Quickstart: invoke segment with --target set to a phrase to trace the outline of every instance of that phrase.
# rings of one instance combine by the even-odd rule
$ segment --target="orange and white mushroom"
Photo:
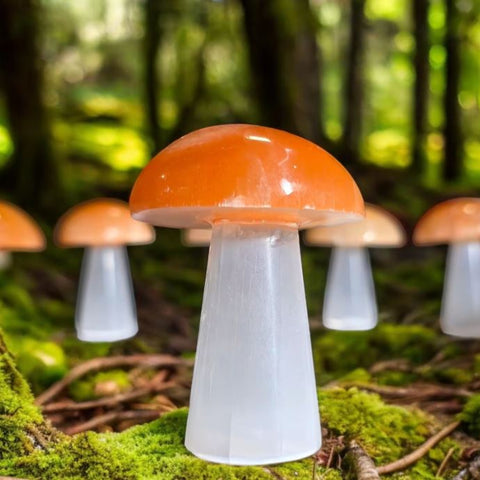
[[[106,341],[116,341],[128,338],[136,334],[138,330],[136,311],[127,250],[125,245],[138,245],[152,243],[156,235],[152,227],[131,218],[128,204],[116,199],[103,198],[85,202],[74,207],[65,213],[58,221],[55,232],[55,242],[62,247],[82,247],[86,249],[82,264],[75,318],[75,322],[78,338],[85,341],[97,342]]]
[[[328,329],[343,330],[367,330],[375,327],[378,320],[375,290],[368,251],[368,247],[402,247],[406,241],[406,234],[401,224],[394,216],[384,209],[378,206],[365,204],[365,219],[355,223],[329,227],[311,229],[306,232],[305,243],[314,246],[333,246],[327,280],[323,308],[323,323]]]
[[[211,228],[206,228],[202,229],[198,228],[188,229],[182,230],[182,242],[184,246],[191,247],[206,247],[210,245],[211,238],[212,234]]]
[[[459,337],[480,338],[480,198],[457,198],[440,203],[429,210],[422,216],[415,227],[413,239],[414,243],[419,246],[428,246],[442,244],[449,244],[440,318],[440,324],[443,331],[448,334]]]
[[[27,251],[36,252],[44,250],[46,245],[45,236],[33,218],[22,209],[8,202],[0,201],[0,268],[5,268],[10,263],[10,252],[19,251]]]
[[[305,457],[317,451],[321,443],[320,427],[297,229],[357,220],[363,217],[363,200],[355,182],[341,164],[325,151],[307,140],[279,130],[251,125],[223,125],[198,130],[179,139],[163,150],[144,168],[133,187],[130,204],[134,218],[159,226],[181,228],[212,227],[212,232],[185,444],[192,453],[207,460],[224,463],[249,465],[274,463]]]

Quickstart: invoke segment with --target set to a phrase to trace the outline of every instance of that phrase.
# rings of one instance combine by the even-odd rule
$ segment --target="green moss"
[[[22,375],[17,371],[12,358],[6,350],[0,336],[0,459],[6,459],[28,454],[41,446],[43,437],[51,437],[50,429],[44,422],[41,414],[33,402],[34,400],[30,390]]]
[[[86,401],[110,394],[119,393],[129,389],[131,386],[128,373],[123,370],[117,369],[103,372],[94,373],[72,383],[69,388],[69,395],[76,401]],[[106,386],[107,388],[102,388],[102,385]]]
[[[434,355],[437,345],[437,335],[433,330],[417,325],[396,325],[383,323],[373,330],[365,332],[348,332],[328,331],[314,342],[314,355],[317,374],[321,384],[334,378],[345,374],[357,368],[366,368],[379,361],[395,358],[402,358],[410,360],[415,365],[426,361]]]
[[[416,448],[430,436],[435,426],[432,419],[419,410],[410,409],[385,404],[378,395],[361,392],[354,388],[348,390],[336,388],[319,392],[320,411],[323,423],[336,435],[343,435],[348,439],[354,438],[374,460],[377,465],[385,464],[400,458]],[[439,465],[449,448],[456,445],[453,441],[448,439],[441,442],[425,457],[406,472],[402,473],[403,478],[428,479],[434,479]]]
[[[352,382],[367,383],[371,381],[371,376],[369,372],[363,368],[358,368],[343,376],[339,379],[339,383],[346,382],[344,383]]]
[[[464,407],[462,411],[458,416],[458,419],[462,421],[465,429],[469,433],[474,437],[478,439],[480,438],[480,393],[469,398]]]
[[[448,383],[458,385],[463,385],[468,383],[473,380],[473,372],[466,370],[452,367],[452,368],[433,370],[432,374],[437,381],[444,383]]]
[[[377,383],[382,385],[401,386],[409,384],[417,379],[418,375],[412,373],[392,370],[376,373],[375,379]]]
[[[60,346],[55,343],[26,338],[17,344],[16,353],[16,363],[20,371],[28,380],[35,392],[43,391],[47,387],[64,376],[68,370],[67,360],[63,350]]]

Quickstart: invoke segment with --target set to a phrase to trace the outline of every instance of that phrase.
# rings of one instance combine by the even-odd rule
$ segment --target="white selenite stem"
[[[447,334],[460,337],[479,338],[480,334],[480,243],[475,241],[470,243],[458,243],[450,245],[448,252],[440,320],[441,328]]]
[[[282,462],[306,457],[317,451],[322,443],[308,321],[297,231],[286,227],[227,224],[214,225],[210,249],[186,435],[186,447],[197,456],[210,461],[241,465],[252,465]]]
[[[131,337],[137,333],[138,329],[135,304],[127,250],[123,245],[113,247],[92,247],[85,250],[82,267],[75,319],[77,335],[80,340],[95,342],[106,342],[122,340]]]
[[[362,247],[336,247],[332,251],[327,279],[323,311],[323,325],[330,329],[347,331],[356,330],[368,330],[374,328],[377,323],[377,310],[374,284],[371,269],[368,250]]]

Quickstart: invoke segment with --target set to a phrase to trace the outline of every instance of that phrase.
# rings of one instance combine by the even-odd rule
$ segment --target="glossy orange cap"
[[[403,246],[406,242],[406,234],[403,227],[396,217],[381,207],[369,204],[365,204],[365,219],[354,223],[328,227],[321,227],[309,230],[305,233],[305,243],[314,246],[332,246],[355,247],[398,247]]]
[[[364,213],[363,200],[355,182],[342,165],[323,149],[300,137],[272,128],[241,124],[213,126],[193,132],[177,140],[160,152],[142,171],[133,188],[130,199],[130,207],[135,218],[155,225],[180,228],[202,227],[222,220],[243,223],[259,222],[296,225],[301,228],[318,225],[333,224],[361,219]]]
[[[439,203],[427,211],[418,221],[413,234],[413,240],[416,245],[425,245],[446,244],[458,242],[480,241],[480,199],[476,198],[457,198]]]
[[[136,220],[131,217],[129,208],[127,203],[116,199],[100,198],[82,203],[70,209],[61,217],[57,223],[54,236],[56,244],[62,247],[112,246],[132,244],[132,245],[147,244],[153,242],[155,238],[155,233],[152,227]]]
[[[212,229],[206,228],[204,229],[188,229],[182,230],[182,244],[186,246],[192,247],[196,247],[209,246],[210,244],[212,233]]]
[[[46,241],[43,233],[33,218],[22,209],[10,203],[4,201],[0,201],[0,250],[7,251],[40,251],[45,249]]]

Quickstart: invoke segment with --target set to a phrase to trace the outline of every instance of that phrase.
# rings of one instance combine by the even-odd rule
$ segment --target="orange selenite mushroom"
[[[134,218],[159,226],[182,228],[212,227],[210,249],[185,444],[197,456],[212,461],[233,464],[266,464],[302,458],[317,451],[321,443],[320,427],[297,229],[360,220],[364,210],[362,197],[354,181],[342,165],[323,149],[300,137],[275,129],[251,125],[221,125],[195,131],[174,142],[163,150],[144,168],[131,191],[130,205]]]
[[[46,245],[45,236],[33,218],[20,208],[10,203],[4,201],[0,201],[0,251],[40,251],[44,250]]]
[[[375,294],[375,290],[367,247],[402,247],[406,242],[406,232],[398,220],[386,210],[378,206],[365,204],[365,219],[355,223],[336,226],[315,228],[307,231],[305,235],[305,244],[315,246],[333,246],[326,286],[323,308],[323,323],[328,328],[338,330],[367,330],[375,327],[377,323],[377,308]]]
[[[36,252],[44,250],[46,245],[45,236],[38,225],[33,218],[22,209],[6,201],[0,201],[0,269],[7,267],[10,262],[10,252],[17,251],[25,251]]]
[[[419,246],[427,246],[441,244],[449,244],[440,318],[440,324],[443,331],[448,334],[459,337],[480,338],[480,198],[457,198],[440,203],[428,210],[420,219],[415,228],[413,238],[414,243]]]
[[[126,245],[139,245],[153,242],[155,238],[153,227],[132,219],[127,203],[115,199],[103,198],[85,202],[74,207],[64,214],[58,222],[55,231],[55,242],[62,247],[86,247],[81,273],[75,320],[78,339],[95,342],[121,340],[135,335],[138,330],[134,297]]]

